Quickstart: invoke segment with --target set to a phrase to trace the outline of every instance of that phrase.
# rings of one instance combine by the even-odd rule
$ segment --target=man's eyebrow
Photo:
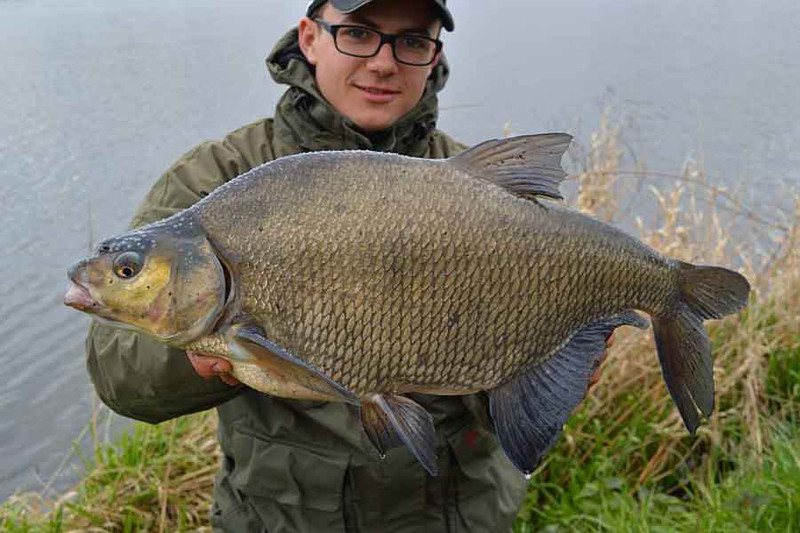
[[[342,22],[360,24],[376,29],[378,29],[378,24],[368,17],[358,13],[352,13],[350,14],[346,14]],[[423,33],[430,36],[431,32],[429,27],[421,27],[417,28],[412,28],[400,30],[398,33]]]

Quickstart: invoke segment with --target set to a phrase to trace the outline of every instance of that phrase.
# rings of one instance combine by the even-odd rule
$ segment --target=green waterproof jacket
[[[378,459],[351,408],[344,404],[289,400],[265,395],[244,386],[229,387],[217,379],[205,380],[196,375],[184,352],[129,331],[92,324],[87,341],[87,367],[100,398],[115,412],[152,423],[217,406],[219,418],[219,440],[224,457],[216,479],[212,520],[215,530],[242,532],[401,532],[508,531],[525,494],[525,479],[507,460],[493,435],[482,428],[467,406],[471,397],[413,396],[434,416],[438,437],[439,477],[430,477],[405,447],[391,450],[383,460]],[[465,148],[435,129],[438,91],[444,86],[449,69],[444,61],[434,69],[419,105],[390,130],[368,138],[330,107],[318,92],[311,68],[298,50],[296,30],[280,40],[266,62],[274,80],[290,86],[277,105],[274,118],[261,120],[237,129],[220,142],[205,142],[180,158],[154,185],[135,215],[132,226],[142,225],[168,216],[195,203],[213,189],[256,166],[280,157],[305,151],[333,149],[370,149],[430,158],[446,158]]]

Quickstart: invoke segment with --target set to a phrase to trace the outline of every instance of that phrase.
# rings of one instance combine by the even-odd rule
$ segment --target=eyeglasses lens
[[[377,53],[381,44],[381,34],[366,28],[345,26],[339,28],[336,37],[336,45],[341,53],[362,57],[370,57]],[[414,65],[425,65],[430,63],[436,52],[436,42],[430,39],[412,35],[399,35],[393,43],[395,56],[398,61]]]

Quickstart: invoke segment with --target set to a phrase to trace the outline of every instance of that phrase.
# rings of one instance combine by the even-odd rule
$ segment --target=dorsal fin
[[[558,186],[566,175],[560,164],[562,156],[571,142],[572,136],[562,133],[544,134],[519,136],[505,139],[496,139],[483,142],[449,159],[448,162],[473,175],[496,184],[517,196],[531,199],[537,196],[543,196],[556,199],[563,199]]]

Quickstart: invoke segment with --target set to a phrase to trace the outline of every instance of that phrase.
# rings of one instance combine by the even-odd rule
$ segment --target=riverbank
[[[716,411],[694,438],[687,434],[663,384],[653,346],[652,334],[620,330],[597,384],[571,419],[558,443],[532,477],[528,495],[515,527],[515,531],[751,531],[800,529],[800,351],[800,202],[795,195],[795,211],[779,218],[765,210],[751,212],[726,191],[709,183],[701,168],[688,164],[668,179],[650,180],[646,169],[627,167],[616,129],[604,123],[575,161],[573,205],[604,220],[619,221],[622,199],[630,198],[632,182],[657,206],[649,220],[633,221],[641,238],[665,254],[687,261],[737,266],[754,284],[750,306],[742,314],[709,324],[715,355]],[[213,413],[202,413],[155,426],[137,424],[114,445],[97,444],[93,457],[86,459],[86,479],[57,501],[44,502],[35,495],[13,497],[0,508],[0,530],[13,532],[89,530],[106,531],[181,531],[208,528],[207,515],[218,454]]]

